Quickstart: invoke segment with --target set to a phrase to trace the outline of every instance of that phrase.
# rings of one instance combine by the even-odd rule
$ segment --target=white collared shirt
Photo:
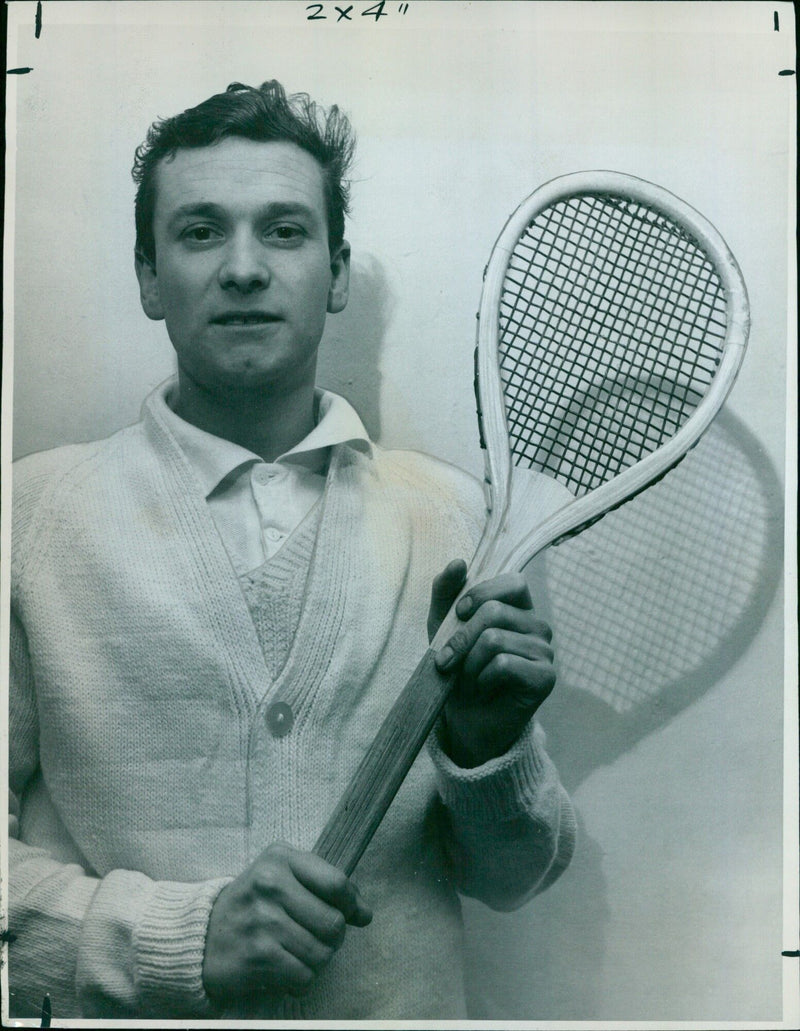
[[[180,418],[168,407],[167,417],[170,429],[199,477],[213,518],[237,574],[242,575],[256,569],[275,554],[321,498],[324,488],[331,446],[347,442],[368,451],[372,446],[358,414],[345,399],[333,393],[317,389],[315,395],[318,416],[316,425],[305,438],[273,462],[264,462],[258,455],[239,445],[204,431]]]

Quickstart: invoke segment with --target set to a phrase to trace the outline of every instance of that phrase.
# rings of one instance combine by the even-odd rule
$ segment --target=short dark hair
[[[153,222],[156,194],[156,172],[159,161],[171,159],[179,149],[212,146],[227,137],[236,136],[259,142],[288,141],[296,144],[316,159],[322,169],[330,251],[335,250],[343,241],[345,216],[349,210],[349,183],[345,178],[355,149],[355,138],[348,119],[335,105],[326,110],[315,103],[304,92],[288,96],[280,82],[271,79],[257,88],[234,82],[226,90],[177,115],[156,121],[150,126],[145,141],[136,149],[132,175],[137,187],[135,203],[136,255],[155,266],[155,245]]]

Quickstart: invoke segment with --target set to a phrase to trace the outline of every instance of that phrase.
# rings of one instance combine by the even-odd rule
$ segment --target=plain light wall
[[[556,175],[585,168],[612,168],[655,181],[691,203],[716,225],[739,260],[749,289],[753,319],[749,354],[722,421],[691,457],[659,487],[547,558],[534,569],[538,604],[553,620],[560,661],[560,685],[541,713],[557,763],[580,811],[581,837],[575,862],[554,888],[515,914],[498,916],[467,902],[473,966],[470,982],[475,1017],[557,1020],[779,1020],[782,1012],[782,803],[783,623],[780,552],[785,433],[789,197],[793,176],[794,83],[778,71],[794,67],[792,9],[787,3],[444,3],[390,0],[377,24],[356,1],[351,22],[337,22],[333,3],[322,5],[328,20],[308,22],[305,3],[44,3],[41,38],[34,38],[35,3],[9,8],[9,67],[30,66],[30,74],[9,77],[10,169],[15,174],[13,327],[14,455],[104,435],[136,419],[143,396],[173,370],[165,329],[142,316],[133,269],[132,156],[150,121],[188,107],[236,79],[253,84],[271,77],[349,112],[359,137],[348,238],[353,248],[353,294],[347,311],[328,320],[319,380],[351,398],[383,445],[418,448],[480,473],[472,395],[472,348],[483,266],[506,217],[533,188]],[[643,691],[629,710],[608,703],[615,671]]]

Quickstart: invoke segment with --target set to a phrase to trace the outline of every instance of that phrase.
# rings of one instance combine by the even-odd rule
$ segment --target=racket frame
[[[666,190],[647,181],[626,174],[605,170],[590,170],[563,175],[542,185],[515,210],[499,235],[485,272],[478,321],[476,356],[476,390],[484,444],[489,517],[470,568],[469,582],[509,570],[521,570],[544,548],[575,534],[644,489],[678,463],[708,428],[734,384],[744,355],[750,327],[748,296],[739,266],[721,235],[698,211]],[[515,477],[510,448],[498,355],[498,313],[509,263],[519,238],[539,214],[556,203],[577,196],[607,194],[655,208],[677,224],[707,257],[720,277],[726,305],[727,331],[720,363],[706,394],[682,427],[659,448],[590,492],[561,506],[531,532],[518,536],[520,528],[508,525]],[[504,542],[517,535],[517,543],[508,548]]]

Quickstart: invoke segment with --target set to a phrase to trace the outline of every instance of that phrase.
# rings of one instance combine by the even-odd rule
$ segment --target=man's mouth
[[[263,325],[279,321],[279,317],[265,312],[229,312],[223,313],[211,319],[212,324],[224,326],[254,326]]]

